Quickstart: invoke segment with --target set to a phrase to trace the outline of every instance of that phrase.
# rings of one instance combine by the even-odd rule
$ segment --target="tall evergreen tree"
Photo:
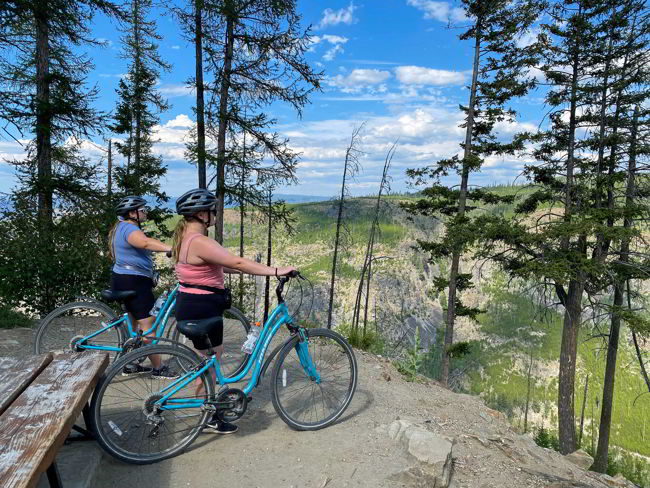
[[[482,0],[478,1],[463,0],[463,6],[472,24],[459,38],[473,42],[474,54],[468,105],[460,108],[465,114],[465,138],[462,144],[463,156],[442,160],[432,167],[406,171],[417,186],[432,181],[432,185],[423,190],[424,198],[403,206],[410,211],[419,214],[446,217],[444,234],[439,242],[418,241],[419,248],[431,254],[431,259],[451,258],[449,276],[436,279],[435,288],[440,291],[448,288],[448,298],[441,381],[447,385],[449,373],[449,351],[453,342],[456,316],[476,317],[480,310],[462,305],[458,292],[473,286],[470,273],[461,273],[459,261],[475,241],[477,230],[469,214],[477,205],[511,201],[512,197],[502,197],[483,189],[470,189],[469,174],[480,170],[485,157],[496,154],[512,154],[523,148],[521,140],[502,141],[494,129],[497,122],[514,122],[517,114],[506,105],[514,98],[525,95],[534,85],[534,80],[525,75],[538,61],[536,43],[523,47],[519,45],[520,34],[530,29],[540,12],[541,2],[533,1]],[[460,177],[460,185],[449,188],[440,179],[453,171]]]
[[[530,138],[536,145],[533,154],[537,162],[526,167],[525,174],[535,190],[517,206],[518,218],[513,221],[504,221],[490,229],[487,217],[483,223],[486,235],[506,246],[494,249],[484,245],[483,251],[494,256],[512,276],[538,279],[551,284],[564,310],[558,386],[558,423],[560,452],[569,453],[576,449],[574,409],[575,373],[579,332],[581,327],[584,294],[596,295],[612,284],[612,245],[631,231],[620,224],[625,213],[616,195],[626,174],[618,169],[624,149],[620,138],[625,127],[620,94],[617,90],[632,80],[634,71],[626,70],[625,52],[620,49],[626,43],[619,31],[626,25],[628,15],[618,16],[625,7],[623,2],[603,1],[558,2],[549,12],[551,21],[544,25],[547,42],[542,70],[551,85],[545,100],[551,108],[548,126]]]
[[[101,44],[92,37],[90,30],[93,15],[98,12],[121,18],[122,12],[113,2],[99,0],[88,0],[76,2],[58,1],[47,2],[7,1],[0,6],[0,43],[12,47],[0,53],[0,115],[12,129],[26,137],[34,137],[27,148],[27,159],[16,163],[20,185],[13,195],[15,212],[8,216],[3,230],[11,234],[12,222],[20,221],[33,232],[24,246],[34,250],[35,261],[40,261],[27,283],[16,284],[11,296],[34,297],[33,307],[41,312],[51,309],[65,293],[57,284],[70,270],[65,268],[57,228],[63,229],[65,217],[55,222],[55,212],[92,212],[97,199],[93,164],[79,155],[79,139],[98,133],[104,122],[103,115],[91,106],[97,95],[97,88],[87,88],[85,81],[92,66],[86,55],[77,53],[84,46]],[[33,292],[35,286],[41,293]]]
[[[169,70],[170,66],[159,55],[157,41],[162,39],[156,30],[156,20],[149,20],[152,4],[151,0],[132,0],[129,16],[129,23],[122,38],[123,48],[121,56],[129,62],[127,76],[120,81],[115,122],[110,128],[117,134],[126,135],[125,141],[116,145],[118,150],[126,159],[126,166],[115,168],[115,182],[121,193],[155,196],[158,207],[151,212],[151,216],[156,223],[160,223],[166,212],[159,206],[168,200],[166,194],[161,190],[159,180],[167,171],[160,156],[155,156],[152,150],[153,142],[153,127],[159,122],[160,114],[169,108],[169,104],[155,88],[161,70]]]
[[[227,192],[226,179],[229,145],[227,139],[230,134],[247,134],[250,143],[257,141],[263,147],[267,161],[287,180],[293,180],[297,155],[287,146],[287,141],[270,130],[276,122],[262,111],[273,101],[289,102],[300,114],[311,92],[320,87],[321,73],[315,73],[303,59],[309,44],[309,33],[300,29],[300,16],[296,13],[296,0],[225,0],[221,2],[204,0],[203,5],[203,33],[205,60],[205,71],[213,76],[213,81],[206,84],[206,134],[216,141],[216,180],[218,209],[215,237],[221,243],[223,239],[223,207]]]

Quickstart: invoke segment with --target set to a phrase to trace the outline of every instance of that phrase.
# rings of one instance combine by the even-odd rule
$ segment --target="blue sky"
[[[305,27],[311,23],[314,39],[306,58],[315,68],[324,70],[323,92],[313,94],[300,119],[290,106],[275,104],[266,111],[278,121],[275,129],[290,140],[290,145],[301,154],[297,173],[299,184],[278,189],[278,193],[332,196],[339,192],[345,151],[353,128],[365,122],[360,148],[364,153],[360,160],[363,170],[349,187],[353,195],[365,195],[377,192],[385,155],[392,143],[399,139],[391,171],[393,191],[407,190],[405,169],[424,166],[459,152],[463,133],[459,103],[466,104],[471,73],[472,44],[458,39],[464,16],[456,3],[424,0],[394,0],[366,2],[298,0],[298,6]],[[170,15],[154,10],[162,39],[159,46],[160,55],[173,66],[169,73],[162,73],[158,87],[173,107],[163,114],[156,134],[160,142],[154,147],[169,168],[162,185],[169,195],[176,196],[197,184],[196,169],[183,160],[184,143],[193,121],[194,94],[183,84],[194,71],[194,47],[180,35],[178,26]],[[107,41],[108,47],[89,50],[96,67],[87,82],[100,85],[100,97],[95,106],[105,111],[113,111],[116,102],[115,91],[121,74],[126,73],[126,61],[120,58],[120,34],[107,19],[97,18],[93,28],[94,35]],[[512,182],[521,171],[524,161],[494,158],[487,161],[483,171],[473,177],[474,184]],[[518,103],[521,114],[517,124],[501,126],[500,131],[505,134],[536,127],[540,111],[540,95],[534,93]],[[0,138],[0,158],[21,158],[23,150],[16,142]],[[8,192],[15,183],[11,166],[0,161],[0,192]],[[101,138],[85,143],[85,149],[92,158],[102,158]]]

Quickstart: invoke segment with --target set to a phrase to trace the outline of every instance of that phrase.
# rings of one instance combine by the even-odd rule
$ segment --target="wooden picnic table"
[[[100,376],[108,365],[108,354],[82,352],[57,355],[48,354],[18,358],[0,357],[0,488],[34,487],[38,482],[41,474],[46,471],[51,487],[60,487],[61,482],[55,462],[55,455],[68,436],[75,421],[85,406]]]

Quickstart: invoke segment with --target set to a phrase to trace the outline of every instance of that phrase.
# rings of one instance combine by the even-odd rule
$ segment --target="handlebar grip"
[[[295,278],[300,276],[300,272],[298,270],[294,270],[289,273],[288,276],[292,278]]]

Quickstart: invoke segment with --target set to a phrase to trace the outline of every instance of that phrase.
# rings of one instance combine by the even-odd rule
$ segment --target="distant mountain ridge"
[[[317,202],[326,201],[334,197],[314,195],[292,194],[276,194],[272,197],[274,201],[283,200],[287,203],[291,204],[300,203]],[[170,197],[165,207],[174,212],[175,208],[175,203],[178,196]],[[156,203],[155,198],[149,196],[144,196],[145,200],[147,200],[148,204],[154,207]],[[236,207],[236,204],[225,205],[226,208],[231,208]]]

